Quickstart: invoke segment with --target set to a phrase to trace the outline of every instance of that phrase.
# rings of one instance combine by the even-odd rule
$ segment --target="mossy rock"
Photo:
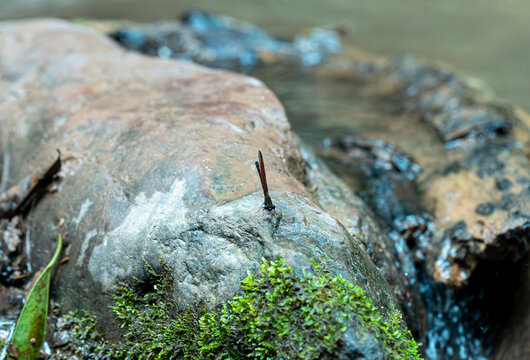
[[[218,308],[208,311],[201,303],[182,311],[167,295],[172,293],[171,277],[165,265],[156,270],[148,265],[149,281],[136,280],[121,284],[114,298],[116,304],[112,309],[125,332],[124,341],[119,344],[107,345],[99,334],[77,331],[86,340],[91,339],[97,344],[92,346],[99,358],[128,359],[401,359],[419,359],[418,346],[402,322],[400,312],[393,308],[388,310],[386,315],[382,315],[365,295],[364,290],[314,263],[311,272],[300,271],[288,265],[281,258],[276,261],[263,261],[259,275],[250,274],[242,282],[241,293]],[[93,318],[82,315],[79,325],[94,329]]]

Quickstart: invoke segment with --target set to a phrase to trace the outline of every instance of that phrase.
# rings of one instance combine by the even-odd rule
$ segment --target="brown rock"
[[[498,261],[509,259],[517,262],[528,252],[530,232],[530,166],[528,154],[530,150],[530,117],[520,109],[502,102],[440,64],[433,64],[410,55],[384,58],[354,54],[352,78],[361,79],[368,83],[365,91],[393,104],[399,114],[384,129],[367,131],[357,135],[383,140],[402,149],[413,158],[423,171],[414,181],[419,190],[418,204],[431,214],[434,222],[433,235],[416,242],[426,257],[427,266],[436,280],[455,288],[464,287],[478,262],[483,259]],[[398,198],[406,193],[396,186],[397,192],[391,196]],[[397,204],[403,207],[410,201],[409,197]],[[395,213],[378,215],[395,218]],[[388,200],[384,194],[370,194]]]

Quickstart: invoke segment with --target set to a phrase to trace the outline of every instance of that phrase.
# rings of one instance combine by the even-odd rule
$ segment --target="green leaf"
[[[43,271],[32,288],[27,298],[17,323],[13,339],[13,343],[18,349],[18,359],[29,360],[37,359],[44,340],[48,310],[49,297],[50,277],[51,270],[58,258],[62,247],[62,238],[59,234],[57,249],[52,259]]]

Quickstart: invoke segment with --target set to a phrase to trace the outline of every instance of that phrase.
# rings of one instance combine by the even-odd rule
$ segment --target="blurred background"
[[[343,28],[346,33],[343,43],[384,54],[407,52],[443,61],[452,65],[460,72],[481,79],[499,96],[530,110],[530,2],[523,0],[505,0],[489,1],[469,0],[465,1],[455,0],[434,1],[414,0],[380,0],[362,1],[340,0],[256,0],[250,1],[234,0],[0,0],[0,20],[41,16],[94,18],[99,19],[128,19],[142,21],[175,18],[188,9],[198,9],[230,15],[250,22],[264,29],[274,36],[289,39],[304,28],[311,27]]]

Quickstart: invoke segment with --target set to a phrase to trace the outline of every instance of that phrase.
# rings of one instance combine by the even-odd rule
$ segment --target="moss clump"
[[[57,320],[56,327],[57,338],[61,339],[64,344],[53,355],[51,359],[58,360],[64,360],[71,359],[74,354],[83,359],[110,359],[114,358],[112,348],[105,340],[102,334],[97,331],[97,319],[87,311],[83,310],[76,310],[65,315]]]
[[[142,282],[136,280],[120,285],[114,298],[116,305],[112,308],[125,331],[125,342],[112,346],[112,358],[124,359],[310,359],[333,358],[344,344],[343,334],[352,325],[361,332],[370,331],[380,342],[388,359],[419,359],[418,345],[403,326],[400,313],[393,307],[385,320],[365,294],[363,289],[313,263],[312,272],[297,272],[293,267],[287,266],[283,259],[270,262],[263,260],[260,275],[250,275],[243,280],[241,294],[212,312],[198,305],[181,311],[168,296],[172,291],[171,275],[164,266],[157,272],[147,265],[148,279]],[[100,354],[110,356],[108,351]]]
[[[364,331],[371,331],[383,344],[389,359],[420,359],[417,349],[419,345],[412,339],[410,332],[403,327],[400,313],[393,307],[389,321],[384,320],[371,301],[365,295],[363,289],[313,263],[313,273],[303,273],[299,276],[293,267],[288,266],[281,260],[271,262],[263,261],[260,276],[249,275],[243,282],[243,294],[226,303],[219,311],[204,314],[200,321],[201,331],[199,342],[202,354],[205,358],[218,359],[237,354],[260,359],[278,358],[293,359],[317,359],[326,357],[331,358],[343,341],[342,337],[347,328],[356,321],[360,322]]]
[[[198,307],[191,307],[185,311],[179,310],[171,296],[173,292],[170,270],[163,266],[159,272],[155,271],[151,266],[145,265],[149,277],[141,282],[136,279],[130,282],[121,284],[113,298],[117,304],[111,308],[125,330],[125,342],[115,345],[114,353],[117,359],[197,359],[201,358],[197,344],[199,329],[199,320],[202,314]]]

